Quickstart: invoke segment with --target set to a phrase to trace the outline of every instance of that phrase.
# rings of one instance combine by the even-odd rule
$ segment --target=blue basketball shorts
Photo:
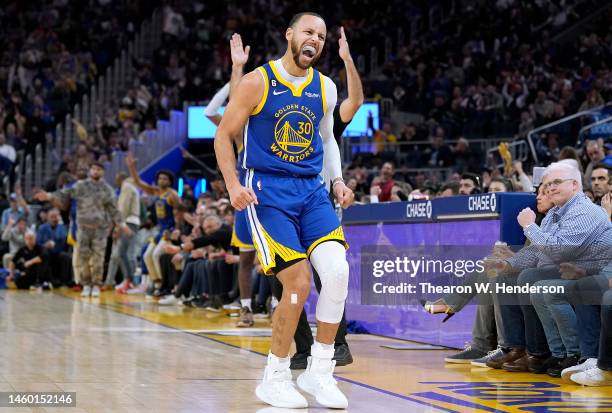
[[[278,272],[277,266],[281,260],[286,263],[295,260],[308,258],[313,249],[323,242],[330,240],[338,241],[348,248],[343,231],[320,176],[308,177],[274,175],[261,173],[251,169],[246,172],[244,185],[255,192],[259,204],[250,204],[246,210],[250,233],[260,261],[265,274],[270,275]]]
[[[242,250],[250,251],[254,250],[254,246],[251,237],[247,215],[246,209],[241,211],[236,211],[234,218],[234,224],[231,242],[232,246],[240,248]]]

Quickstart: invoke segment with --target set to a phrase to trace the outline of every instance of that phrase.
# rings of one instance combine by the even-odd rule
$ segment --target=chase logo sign
[[[422,218],[431,219],[432,215],[432,204],[431,200],[426,202],[413,202],[407,203],[406,208],[406,218]]]
[[[496,198],[495,193],[489,193],[485,194],[475,195],[469,197],[468,202],[468,208],[470,212],[496,212],[497,202]]]

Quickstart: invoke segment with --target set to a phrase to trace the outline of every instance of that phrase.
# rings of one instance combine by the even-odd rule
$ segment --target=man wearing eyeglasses
[[[545,373],[551,367],[551,353],[541,321],[531,302],[529,293],[504,293],[499,287],[511,286],[530,287],[542,280],[561,279],[560,264],[569,263],[584,270],[584,275],[597,274],[610,261],[609,252],[612,242],[612,226],[607,215],[602,208],[592,203],[582,192],[582,181],[580,172],[573,166],[561,163],[552,163],[545,172],[543,185],[547,188],[549,198],[554,205],[539,226],[535,222],[536,215],[530,208],[526,208],[519,213],[517,219],[530,243],[528,247],[522,249],[509,259],[497,262],[493,265],[501,274],[494,282],[494,297],[504,320],[504,333],[506,344],[510,349],[500,361],[487,366],[512,371]]]

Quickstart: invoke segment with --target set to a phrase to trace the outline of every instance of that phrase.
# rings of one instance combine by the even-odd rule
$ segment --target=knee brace
[[[316,309],[316,318],[320,321],[334,324],[340,322],[344,309],[345,301],[348,294],[349,267],[346,259],[328,264],[323,270],[319,272],[322,287]]]
[[[346,259],[344,246],[337,242],[333,241],[331,242],[325,242],[317,246],[312,252],[310,256],[310,260],[313,266],[319,275],[322,286],[316,310],[316,318],[320,321],[333,324],[340,322],[344,311],[344,305],[348,292],[349,265]]]

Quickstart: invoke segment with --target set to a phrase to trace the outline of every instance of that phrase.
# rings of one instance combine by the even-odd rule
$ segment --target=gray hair
[[[582,182],[582,176],[580,171],[576,167],[569,163],[565,162],[554,162],[547,167],[543,174],[543,179],[550,174],[554,172],[561,172],[569,178],[573,179],[576,181],[580,191],[583,189]]]

